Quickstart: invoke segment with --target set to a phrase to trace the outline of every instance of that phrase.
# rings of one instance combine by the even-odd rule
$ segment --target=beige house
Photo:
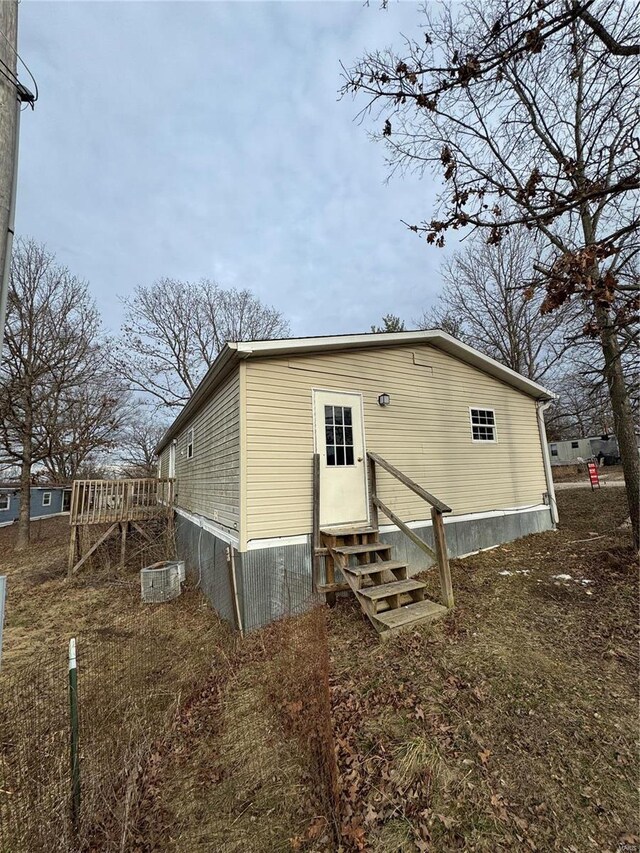
[[[414,534],[411,538],[387,516],[379,518],[372,498],[371,463],[366,453],[374,453],[447,506],[445,529],[450,556],[460,556],[554,526],[557,521],[543,410],[554,397],[547,390],[439,330],[231,343],[226,346],[159,444],[160,477],[175,477],[176,526],[179,551],[220,613],[248,630],[305,605],[313,593],[314,523],[323,530],[376,530],[409,568],[409,576],[431,562],[416,544],[416,537],[428,543],[432,537],[430,508],[420,495],[380,467],[374,484],[379,501]],[[314,490],[314,456],[318,459]]]

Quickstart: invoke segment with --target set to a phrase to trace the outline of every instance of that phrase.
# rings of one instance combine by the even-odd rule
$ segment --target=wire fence
[[[71,709],[66,649],[56,649],[22,670],[0,680],[0,850],[4,853],[70,853],[77,851],[209,850],[230,853],[288,850],[334,851],[338,845],[338,782],[330,712],[327,631],[324,608],[317,608],[302,616],[282,620],[243,639],[222,627],[211,612],[194,620],[187,609],[182,630],[174,609],[184,608],[183,596],[135,619],[77,637],[79,734],[78,744],[79,804],[74,798],[71,750]]]
[[[74,827],[70,741],[71,719],[67,648],[59,648],[0,680],[0,850],[31,853],[82,850],[100,838],[100,849],[121,849],[121,828],[126,825],[141,764],[155,739],[165,732],[181,702],[210,671],[212,649],[221,637],[216,620],[195,619],[191,608],[180,605],[186,621],[185,630],[177,632],[173,602],[130,619],[77,637],[79,738],[80,807]]]

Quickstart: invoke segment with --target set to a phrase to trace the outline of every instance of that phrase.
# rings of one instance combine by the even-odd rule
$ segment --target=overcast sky
[[[108,328],[117,329],[123,313],[117,297],[164,275],[191,281],[209,276],[223,286],[247,287],[286,314],[296,335],[365,331],[385,313],[393,311],[409,321],[433,300],[440,286],[437,272],[443,254],[406,230],[399,220],[417,221],[429,214],[435,188],[429,179],[403,178],[386,183],[383,147],[368,140],[365,127],[353,121],[358,107],[350,98],[339,101],[340,60],[349,64],[366,50],[398,43],[400,33],[415,34],[419,18],[417,3],[401,2],[382,12],[374,0],[368,8],[360,2],[41,2],[26,0],[20,6],[19,50],[35,75],[41,93],[34,112],[23,112],[16,231],[46,243],[74,273],[90,282]]]

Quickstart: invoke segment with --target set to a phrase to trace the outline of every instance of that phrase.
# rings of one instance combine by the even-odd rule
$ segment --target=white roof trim
[[[554,400],[557,396],[543,387],[455,338],[441,329],[416,331],[309,337],[229,343],[224,347],[192,396],[158,444],[155,452],[160,453],[165,446],[186,424],[209,394],[240,359],[345,350],[420,344],[429,344],[500,380],[537,400]]]
[[[373,333],[320,337],[296,338],[276,340],[238,342],[234,346],[241,357],[270,356],[329,350],[366,348],[374,346],[388,346],[426,343],[434,346],[498,378],[537,399],[555,399],[555,395],[542,386],[458,340],[441,329],[386,333]]]

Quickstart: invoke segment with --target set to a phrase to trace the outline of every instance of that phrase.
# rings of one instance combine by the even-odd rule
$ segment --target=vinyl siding
[[[160,479],[168,477],[169,473],[169,444],[163,450],[158,459],[158,476]]]
[[[246,539],[293,535],[310,532],[312,513],[312,455],[314,451],[312,388],[363,392],[364,400],[365,441],[368,450],[376,452],[452,507],[455,515],[540,504],[546,488],[534,399],[433,347],[421,345],[287,358],[253,359],[246,361]],[[429,508],[415,495],[384,472],[378,471],[379,497],[406,522],[428,517]],[[495,444],[472,442],[469,407],[495,409],[498,440]],[[391,395],[391,405],[382,409],[376,400],[383,391]]]
[[[203,408],[198,411],[194,417],[177,437],[176,454],[176,506],[207,518],[233,530],[239,530],[240,517],[240,428],[239,375],[237,369],[215,392]],[[187,460],[187,443],[189,430],[194,427],[194,457]],[[161,458],[162,476],[168,476],[169,447],[163,450]]]

